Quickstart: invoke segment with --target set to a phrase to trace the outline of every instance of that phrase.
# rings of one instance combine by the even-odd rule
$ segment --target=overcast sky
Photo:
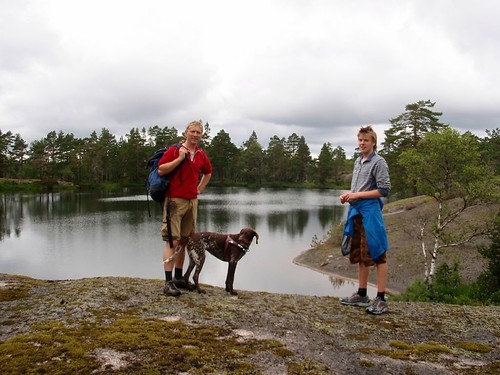
[[[356,146],[356,132],[361,125],[372,124],[383,141],[383,131],[389,127],[389,120],[404,112],[406,104],[429,99],[436,103],[435,111],[443,112],[442,121],[463,132],[469,130],[482,137],[485,130],[500,127],[500,2],[493,0],[393,0],[322,1],[308,0],[197,1],[141,0],[0,0],[0,130],[20,134],[28,142],[41,139],[54,129],[82,138],[106,128],[118,138],[133,129],[158,125],[184,129],[189,120],[200,119],[210,124],[212,138],[223,128],[238,148],[255,131],[262,146],[267,148],[271,136],[288,138],[293,132],[305,138],[315,156],[325,142],[340,146],[351,156]]]

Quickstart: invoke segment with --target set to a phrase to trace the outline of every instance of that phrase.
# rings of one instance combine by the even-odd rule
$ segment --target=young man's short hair
[[[358,136],[361,134],[370,134],[374,142],[374,150],[378,149],[377,148],[377,135],[375,131],[373,129],[371,125],[366,125],[368,126],[363,126],[359,129]]]

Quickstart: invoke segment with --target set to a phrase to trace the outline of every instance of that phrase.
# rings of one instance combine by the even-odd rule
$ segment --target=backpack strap
[[[173,244],[173,239],[171,231],[170,213],[171,199],[169,198],[167,198],[166,209],[166,218],[167,232],[169,244],[171,249],[173,249],[174,245]]]
[[[171,229],[171,222],[170,218],[171,210],[171,198],[167,196],[166,211],[166,219],[167,231],[168,239],[170,247],[171,248],[173,249],[174,245],[173,244],[173,239]],[[171,172],[170,172],[172,177],[173,176],[184,162],[185,160],[184,158],[179,165]],[[180,143],[176,143],[175,146],[178,149],[180,149],[181,145]],[[162,210],[164,206],[162,204]]]

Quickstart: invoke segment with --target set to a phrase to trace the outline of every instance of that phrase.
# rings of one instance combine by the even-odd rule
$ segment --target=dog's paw
[[[206,294],[206,291],[204,289],[198,288],[197,290],[199,294]]]
[[[174,279],[174,283],[176,287],[190,291],[194,290],[196,288],[194,284],[186,279],[184,276],[183,278],[179,279]]]

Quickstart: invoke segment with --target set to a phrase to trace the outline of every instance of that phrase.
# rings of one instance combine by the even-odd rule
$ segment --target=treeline
[[[70,181],[79,185],[96,185],[108,183],[129,184],[143,184],[147,173],[145,163],[155,150],[182,140],[184,128],[179,130],[174,127],[161,127],[156,125],[148,128],[133,128],[125,136],[118,139],[104,127],[98,134],[95,130],[86,138],[77,138],[71,133],[51,131],[47,136],[28,145],[19,134],[0,131],[0,177],[10,178]],[[239,148],[232,142],[230,134],[222,130],[212,137],[209,123],[205,123],[205,132],[201,147],[205,149],[212,162],[213,170],[212,184],[227,184],[251,186],[278,186],[349,187],[347,176],[351,171],[356,155],[348,159],[342,147],[335,147],[329,142],[324,143],[317,158],[311,156],[305,137],[293,133],[287,138],[271,137],[265,149],[259,141],[256,133],[252,132],[248,140]],[[408,172],[397,161],[401,153],[416,146],[426,133],[436,132],[449,126],[439,122],[440,113],[431,110],[435,103],[428,101],[420,101],[406,106],[405,112],[391,120],[392,127],[385,132],[386,140],[379,148],[379,152],[387,158],[396,190],[414,195],[414,188],[405,182],[404,174]],[[499,129],[495,129],[485,139],[475,138],[478,148],[482,150],[483,160],[498,170]]]
[[[0,133],[0,164],[1,168],[0,177],[68,181],[83,185],[88,184],[118,183],[123,184],[143,183],[147,173],[146,162],[155,150],[175,143],[184,139],[182,132],[174,127],[165,127],[154,126],[147,128],[134,128],[119,140],[104,127],[98,135],[95,130],[87,137],[82,139],[63,132],[50,131],[47,136],[28,145],[19,134]],[[330,144],[325,144],[318,159],[313,158],[304,137],[294,133],[287,138],[272,137],[266,150],[258,141],[257,135],[254,131],[243,145],[238,147],[232,142],[229,134],[222,130],[212,138],[210,134],[210,124],[204,123],[205,133],[200,145],[209,156],[213,167],[212,183],[226,183],[253,186],[261,186],[311,183],[325,186],[341,183],[342,173],[348,170],[345,152],[339,147],[334,150]]]

